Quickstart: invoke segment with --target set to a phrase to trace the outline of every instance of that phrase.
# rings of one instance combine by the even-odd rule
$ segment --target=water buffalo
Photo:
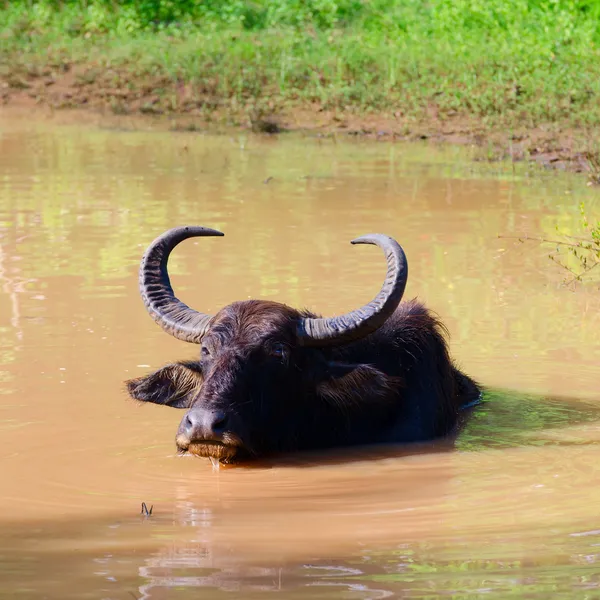
[[[140,270],[140,291],[149,314],[166,332],[183,341],[201,345],[199,359],[172,363],[153,373],[127,382],[128,392],[133,398],[186,410],[176,435],[177,449],[226,463],[279,453],[355,445],[424,441],[448,434],[456,425],[460,408],[474,401],[480,394],[477,384],[453,365],[448,353],[444,327],[419,301],[401,302],[407,280],[407,261],[401,246],[391,238],[377,233],[353,240],[353,244],[377,244],[385,253],[388,274],[378,295],[365,306],[341,316],[325,318],[272,301],[250,300],[231,303],[213,316],[193,310],[175,297],[167,270],[168,257],[176,245],[191,237],[224,235],[209,228],[191,226],[172,229],[154,240],[142,259]]]

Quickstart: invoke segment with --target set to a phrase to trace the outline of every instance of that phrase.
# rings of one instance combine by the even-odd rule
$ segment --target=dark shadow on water
[[[596,444],[595,440],[573,439],[567,441],[542,439],[540,435],[545,431],[575,426],[600,420],[600,403],[594,403],[568,398],[554,398],[505,390],[489,390],[484,393],[484,402],[474,409],[465,421],[455,443],[456,449],[472,451],[528,446],[551,445]]]

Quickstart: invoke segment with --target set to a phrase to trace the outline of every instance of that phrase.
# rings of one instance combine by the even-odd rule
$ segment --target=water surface
[[[16,598],[263,598],[267,592],[289,599],[535,597],[595,598],[600,592],[600,393],[600,303],[597,283],[564,287],[564,274],[547,258],[548,248],[498,238],[498,234],[552,236],[557,228],[579,234],[579,202],[584,201],[591,216],[600,214],[599,194],[578,177],[472,162],[463,151],[415,145],[355,143],[300,137],[262,138],[238,134],[217,136],[70,125],[13,118],[0,120],[0,593]],[[137,269],[144,247],[166,228],[195,223],[224,230],[225,238],[190,241],[178,247],[170,262],[174,287],[185,302],[209,313],[234,300],[254,297],[277,300],[330,315],[356,308],[378,291],[386,267],[376,248],[349,246],[348,241],[366,232],[386,232],[402,242],[411,264],[407,296],[422,298],[449,325],[452,353],[465,370],[490,388],[487,400],[452,449],[442,445],[381,456],[354,454],[214,472],[207,461],[176,456],[173,437],[182,412],[127,401],[122,382],[172,360],[194,357],[198,348],[171,339],[148,318],[137,293]],[[154,506],[150,519],[139,514],[141,501]]]

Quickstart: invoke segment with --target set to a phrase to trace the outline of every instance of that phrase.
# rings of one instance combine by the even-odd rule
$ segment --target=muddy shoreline
[[[288,104],[280,106],[236,107],[227,101],[199,96],[186,85],[164,80],[126,79],[123,74],[97,71],[84,65],[66,64],[58,71],[48,68],[25,72],[11,71],[0,76],[0,98],[2,111],[20,115],[55,116],[61,112],[71,120],[92,121],[109,116],[130,117],[129,123],[143,127],[147,122],[176,131],[246,130],[273,135],[288,132],[300,132],[321,137],[357,137],[383,141],[429,141],[473,147],[475,160],[488,161],[508,160],[535,163],[545,168],[575,172],[587,175],[590,185],[600,183],[600,160],[594,142],[594,131],[555,123],[532,127],[489,127],[482,118],[464,116],[440,117],[434,107],[428,110],[428,119],[420,121],[405,118],[399,113],[361,113],[353,111],[327,110],[317,104]]]

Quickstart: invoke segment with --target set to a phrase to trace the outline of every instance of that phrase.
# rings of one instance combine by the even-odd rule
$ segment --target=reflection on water
[[[552,235],[557,225],[576,234],[581,199],[593,216],[600,212],[598,193],[571,175],[531,174],[508,166],[472,164],[456,150],[386,144],[340,143],[315,139],[212,136],[60,126],[13,120],[0,121],[0,577],[7,598],[149,598],[236,597],[332,598],[532,597],[598,597],[600,536],[598,474],[600,344],[598,285],[567,290],[543,248],[514,244],[497,234]],[[339,313],[368,301],[380,285],[384,267],[376,249],[349,247],[349,239],[377,230],[395,235],[406,249],[411,268],[407,296],[419,296],[438,312],[451,331],[452,352],[464,369],[488,387],[485,404],[477,409],[453,446],[440,444],[393,452],[342,454],[212,472],[210,463],[175,455],[173,437],[181,412],[126,401],[121,382],[177,358],[193,357],[197,349],[168,337],[148,319],[137,294],[137,266],[144,247],[163,229],[188,223],[224,229],[226,238],[183,243],[172,257],[173,282],[185,301],[207,312],[248,296],[275,299],[328,314]],[[141,501],[155,506],[150,519],[139,515]]]
[[[484,403],[470,412],[454,446],[461,450],[477,451],[486,449],[549,444],[595,444],[599,441],[590,433],[588,423],[593,428],[595,423],[600,420],[600,406],[596,403],[536,397],[526,393],[495,390],[486,390]],[[578,436],[578,426],[584,426]]]

